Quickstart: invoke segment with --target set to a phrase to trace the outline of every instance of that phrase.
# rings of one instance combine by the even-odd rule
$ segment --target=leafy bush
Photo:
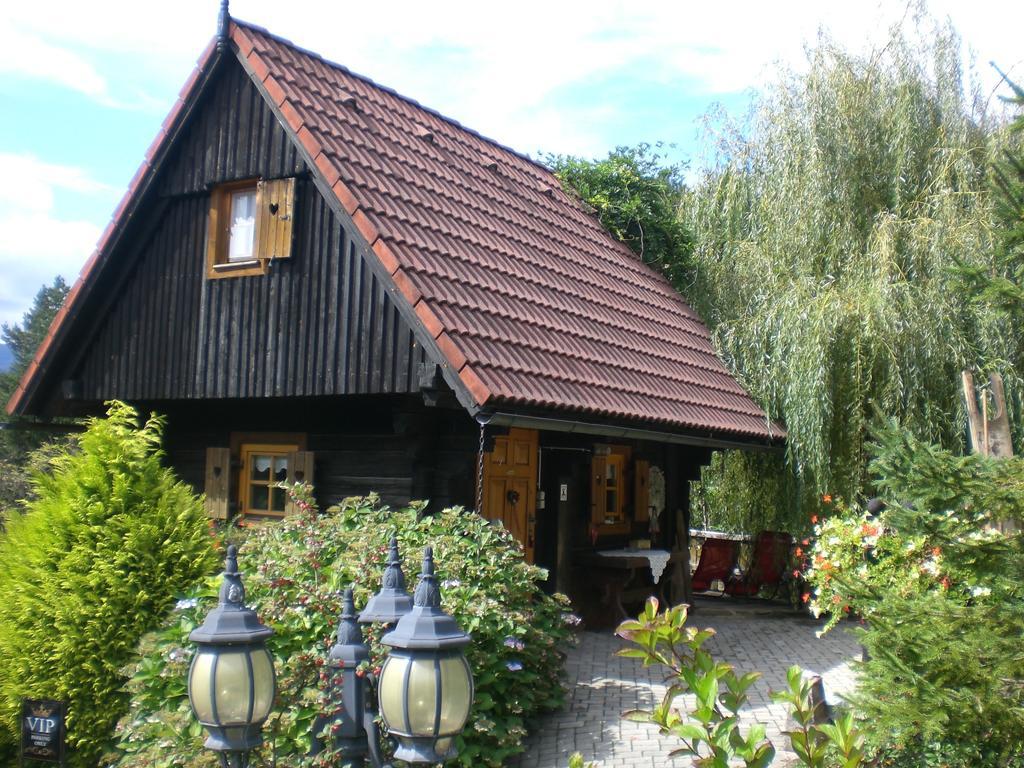
[[[37,473],[33,480],[36,498],[27,504],[24,514],[10,518],[0,552],[0,694],[0,744],[9,752],[15,743],[22,696],[56,698],[68,703],[68,734],[72,766],[95,766],[116,722],[128,708],[122,669],[130,661],[140,637],[160,623],[176,595],[210,571],[215,557],[201,501],[161,465],[160,441],[163,421],[153,416],[140,428],[136,411],[121,403],[111,403],[106,419],[91,419],[85,432],[73,439],[77,449],[60,452],[49,461],[49,472]]]
[[[602,160],[588,160],[573,156],[547,155],[543,161],[552,168],[564,186],[571,190],[593,208],[601,223],[609,232],[639,255],[647,263],[654,264],[677,286],[691,281],[693,236],[678,214],[685,190],[684,179],[686,165],[670,163],[660,152],[662,145],[639,144],[635,147],[618,147]]]
[[[538,588],[545,572],[524,562],[518,543],[504,530],[494,528],[476,514],[457,508],[426,517],[421,503],[393,512],[375,496],[349,499],[326,514],[319,515],[300,486],[300,511],[280,522],[251,529],[240,551],[249,602],[276,634],[269,642],[277,663],[279,697],[264,734],[280,766],[310,765],[307,753],[313,720],[324,708],[326,681],[322,668],[340,616],[340,592],[351,583],[359,607],[379,588],[389,536],[398,535],[410,592],[415,585],[423,546],[432,544],[445,607],[474,638],[466,653],[475,677],[476,697],[467,727],[458,744],[460,763],[466,766],[497,766],[520,750],[527,717],[560,707],[564,698],[562,645],[571,637],[565,598],[547,596]],[[201,752],[201,736],[188,711],[185,680],[192,649],[186,638],[210,607],[214,583],[179,604],[182,609],[171,624],[149,639],[130,685],[134,704],[121,729],[119,764],[133,768],[213,765]],[[381,662],[380,627],[373,627],[371,651],[374,666]]]
[[[702,630],[686,626],[687,606],[679,605],[658,613],[658,599],[651,597],[636,620],[623,621],[616,633],[636,647],[620,650],[617,655],[641,660],[645,666],[657,665],[666,671],[667,690],[660,703],[651,710],[634,710],[623,714],[627,720],[658,725],[660,733],[677,737],[683,746],[670,753],[670,757],[683,756],[694,758],[694,764],[711,768],[725,768],[741,764],[747,768],[765,768],[773,764],[777,748],[765,737],[766,729],[761,723],[751,725],[744,736],[739,727],[739,712],[749,704],[747,692],[760,676],[761,672],[737,673],[730,664],[717,662],[703,646],[714,634],[713,629]],[[787,703],[796,727],[787,733],[791,747],[803,765],[813,768],[840,765],[844,768],[857,768],[864,763],[863,737],[855,726],[852,713],[843,712],[831,723],[816,723],[810,684],[799,667],[793,665],[787,672],[788,689],[772,693],[772,700]],[[690,699],[680,698],[689,693]]]
[[[867,621],[858,633],[870,656],[861,669],[859,686],[852,702],[872,726],[872,738],[881,754],[881,765],[929,765],[928,755],[959,755],[949,765],[1006,766],[1024,758],[1024,660],[1019,649],[1024,627],[1024,543],[1020,534],[1004,535],[994,525],[1005,520],[1024,520],[1024,459],[993,460],[979,455],[959,456],[913,438],[893,424],[881,430],[872,467],[888,507],[875,519],[855,509],[822,525],[808,578],[814,589],[816,607],[836,614],[848,607]]]

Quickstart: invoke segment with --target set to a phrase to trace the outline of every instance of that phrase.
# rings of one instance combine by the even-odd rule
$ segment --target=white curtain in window
[[[229,261],[252,260],[255,228],[256,191],[250,190],[233,193],[231,203],[231,223],[229,253],[228,257]]]

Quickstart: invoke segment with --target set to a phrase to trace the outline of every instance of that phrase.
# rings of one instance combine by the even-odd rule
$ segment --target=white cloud
[[[0,322],[19,322],[36,290],[59,274],[72,282],[96,243],[102,229],[92,221],[62,219],[55,212],[55,197],[58,191],[89,195],[100,194],[113,196],[113,191],[78,168],[47,163],[30,156],[0,153],[0,178],[20,180],[18,184],[0,185],[0,230],[5,234],[0,240]]]
[[[908,0],[857,0],[845,3],[816,0],[705,2],[674,0],[522,0],[515,4],[481,3],[477,0],[449,0],[439,3],[387,0],[371,3],[312,0],[233,0],[232,12],[440,109],[506,142],[528,148],[545,142],[524,124],[524,115],[567,86],[586,83],[643,61],[649,76],[687,84],[693,96],[742,91],[761,82],[775,60],[799,62],[803,44],[824,24],[845,45],[880,45],[889,26],[908,13]],[[173,82],[183,80],[196,56],[214,33],[217,4],[211,0],[180,0],[173,5],[135,0],[49,0],[45,4],[7,3],[0,10],[0,27],[22,32],[21,48],[49,52],[47,56],[0,54],[0,61],[39,77],[47,77],[96,96],[106,93],[99,63],[105,54],[133,55],[141,65]],[[995,0],[931,0],[934,16],[950,15],[978,56],[984,83],[997,82],[986,63],[993,58],[1005,69],[1023,66],[1015,33],[1024,25],[1024,4]],[[521,125],[514,133],[503,132],[505,124]],[[438,52],[456,52],[450,60]]]
[[[712,2],[688,0],[530,0],[502,4],[465,0],[379,0],[372,2],[309,0],[232,0],[232,13],[388,85],[519,151],[549,150],[596,155],[621,141],[607,132],[621,107],[597,95],[595,103],[565,97],[626,72],[642,72],[648,83],[664,83],[664,99],[704,99],[709,104],[721,95],[755,88],[773,74],[775,60],[800,65],[804,44],[824,25],[845,46],[879,46],[891,25],[907,14],[907,0],[801,0]],[[141,0],[48,0],[44,3],[0,2],[0,72],[59,84],[109,106],[131,104],[159,112],[168,104],[215,30],[216,0],[179,0],[172,4]],[[19,178],[18,191],[0,188],[0,224],[9,235],[0,245],[0,313],[17,274],[22,295],[61,272],[72,278],[92,247],[102,225],[65,214],[61,201],[69,195],[109,195],[112,208],[117,194],[99,185],[88,172],[90,147],[82,145],[78,168],[51,165],[33,158],[0,153],[0,178]],[[933,16],[949,15],[975,54],[986,94],[998,80],[987,64],[992,60],[1024,82],[1024,62],[1018,39],[1024,24],[1024,3],[1001,0],[930,0]],[[689,132],[692,127],[651,125],[651,136]]]
[[[99,100],[108,98],[108,87],[106,81],[85,58],[65,48],[50,44],[34,34],[19,30],[0,18],[0,73],[14,73],[25,77],[52,82]]]

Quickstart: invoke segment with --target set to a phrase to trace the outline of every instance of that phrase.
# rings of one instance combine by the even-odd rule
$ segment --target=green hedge
[[[49,461],[47,470],[33,477],[36,498],[27,505],[24,514],[12,516],[0,545],[0,678],[0,757],[11,757],[19,734],[20,699],[25,696],[65,700],[68,705],[68,736],[72,766],[94,766],[110,741],[113,727],[127,709],[123,669],[131,660],[141,636],[159,624],[178,595],[210,571],[216,559],[201,500],[161,465],[162,420],[153,416],[140,427],[136,411],[121,403],[111,403],[106,419],[91,419],[85,432]]]
[[[279,697],[265,730],[267,764],[272,751],[278,767],[306,765],[312,721],[323,708],[325,689],[323,662],[334,639],[343,587],[353,584],[358,608],[379,588],[389,536],[398,535],[410,593],[415,588],[423,546],[432,544],[445,607],[474,638],[466,652],[475,676],[476,700],[459,749],[463,766],[499,766],[508,757],[520,751],[528,717],[560,707],[564,699],[562,647],[571,637],[572,618],[565,597],[544,595],[539,586],[545,575],[542,569],[524,563],[520,545],[505,530],[495,528],[474,513],[457,508],[425,516],[421,504],[393,511],[372,497],[350,499],[322,516],[306,501],[301,502],[302,511],[281,521],[251,529],[240,547],[240,567],[244,573],[248,601],[276,633],[270,642],[277,664]],[[180,603],[180,612],[167,627],[147,639],[130,687],[134,705],[121,727],[119,765],[135,768],[192,768],[214,764],[202,751],[202,735],[187,707],[186,675],[193,651],[186,638],[212,605],[217,586],[212,580],[201,593]],[[379,665],[381,648],[373,642],[374,664]]]

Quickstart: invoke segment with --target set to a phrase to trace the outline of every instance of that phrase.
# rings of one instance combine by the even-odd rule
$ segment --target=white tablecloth
[[[640,557],[647,559],[650,566],[652,578],[655,584],[659,583],[671,556],[669,551],[657,549],[622,549],[601,551],[596,554],[607,557],[629,558]]]

